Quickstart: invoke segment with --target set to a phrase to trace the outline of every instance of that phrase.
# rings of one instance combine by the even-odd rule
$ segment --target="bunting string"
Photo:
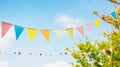
[[[37,32],[39,32],[39,29],[32,28],[28,28],[17,25],[12,24],[4,21],[1,22],[2,28],[2,33],[1,37],[3,38],[12,26],[14,26],[15,33],[16,39],[17,41],[23,32],[25,28],[26,30],[27,28],[27,31],[30,41],[34,41],[33,40],[35,37]],[[74,31],[75,29],[79,31],[78,32],[82,33],[80,34],[84,36],[85,32],[84,34],[84,26],[79,26],[75,28],[68,28],[64,29],[70,37],[71,38],[73,39],[74,37]],[[50,36],[51,30],[47,29],[46,30],[42,29],[40,31],[43,36],[48,43],[50,40]],[[58,30],[56,29],[52,31],[55,33],[56,37],[58,37],[58,39],[61,39],[62,38],[62,34],[63,30],[59,29]],[[92,24],[91,23],[87,23],[86,25],[85,23],[85,27],[90,30],[91,33],[92,31]],[[101,26],[100,21],[99,19],[98,19],[94,21],[95,25],[99,28],[100,28],[100,24]],[[113,13],[112,15],[114,15]]]
[[[0,56],[6,55],[19,56],[66,56],[70,55],[69,52],[65,52],[53,53],[49,53],[37,52],[31,52],[27,51],[29,52],[19,51],[8,51],[10,52],[4,51],[0,51]]]
[[[31,42],[33,40],[35,36],[38,31],[38,29],[31,28],[21,27],[23,26],[16,25],[3,21],[1,23],[2,27],[1,25],[2,28],[1,33],[2,31],[1,35],[2,33],[1,38],[3,38],[13,25],[14,27],[16,38],[16,40],[18,40],[25,28],[26,28]],[[85,32],[84,34],[84,28],[82,24],[81,26],[79,26],[75,28],[68,28],[64,29],[68,34],[70,37],[70,38],[74,38],[74,29],[78,30],[78,32],[82,33],[80,34],[84,36]],[[40,32],[41,32],[43,36],[46,40],[48,43],[50,40],[50,36],[51,30],[48,29],[44,30],[41,29]],[[62,37],[62,33],[63,31],[61,29],[57,30],[56,29],[52,31],[55,33],[56,37],[58,37],[58,39],[61,39]],[[94,20],[94,23],[99,29],[101,25],[101,23],[99,19],[95,19],[97,20]],[[90,23],[88,23],[84,25],[86,28],[90,30],[91,33],[92,31],[92,24]],[[110,15],[114,18],[118,17],[117,16],[116,11],[113,11]],[[106,16],[104,20],[107,21],[108,21],[108,16]],[[120,12],[120,9],[118,9],[118,12]]]
[[[21,56],[67,56],[71,54],[71,52],[68,52],[64,51],[66,52],[62,51],[64,52],[50,53],[37,52],[25,51],[7,51],[9,52],[0,50],[0,56],[5,55],[9,55],[16,56],[14,55]],[[103,49],[103,50],[92,52],[84,53],[86,52],[81,52],[82,56],[80,57],[88,57],[88,55],[99,56],[103,54],[105,54],[109,55],[110,54],[112,50],[107,49]],[[116,52],[117,48],[120,49],[120,44],[118,47],[114,49]]]

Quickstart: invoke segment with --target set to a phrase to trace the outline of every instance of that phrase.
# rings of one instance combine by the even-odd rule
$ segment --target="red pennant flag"
[[[4,37],[4,36],[13,25],[13,24],[8,23],[3,21],[2,24],[2,36],[0,37]]]
[[[86,27],[91,31],[92,31],[92,27],[90,23],[85,25],[87,26]]]
[[[83,35],[84,35],[84,31],[82,26],[78,27],[77,26],[77,30]]]

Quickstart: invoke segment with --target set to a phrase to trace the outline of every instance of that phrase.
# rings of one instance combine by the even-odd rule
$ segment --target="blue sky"
[[[113,27],[112,26],[108,24],[103,21],[101,21],[101,28],[99,29],[95,26],[94,21],[95,20],[99,18],[91,13],[95,10],[97,10],[101,13],[100,14],[110,13],[113,12],[114,8],[114,6],[110,4],[111,3],[106,0],[89,0],[91,1],[85,0],[0,0],[0,21],[5,21],[14,24],[22,26],[26,28],[34,28],[41,30],[42,29],[50,29],[51,31],[58,29],[64,30],[66,28],[75,28],[82,25],[84,27],[85,35],[87,36],[93,41],[96,39],[100,40],[104,38],[99,33],[102,31],[106,31]],[[35,37],[33,41],[31,42],[30,43],[28,35],[26,29],[24,31],[21,35],[18,41],[15,40],[14,30],[15,29],[11,28],[4,38],[0,38],[0,47],[1,51],[7,52],[6,55],[4,54],[1,55],[0,60],[0,64],[6,64],[6,67],[46,67],[51,64],[51,66],[58,67],[57,64],[66,65],[68,65],[65,63],[69,62],[74,61],[70,55],[67,56],[63,55],[59,55],[60,52],[65,52],[64,48],[74,46],[74,43],[78,43],[80,39],[84,41],[85,37],[86,36],[82,36],[79,32],[75,30],[74,37],[74,39],[71,39],[68,34],[64,31],[63,31],[63,35],[61,40],[58,39],[53,32],[51,32],[50,38],[50,42],[48,43],[43,37],[39,30]],[[27,52],[37,53],[41,52],[45,54],[47,54],[47,56],[42,56],[42,57],[34,55],[31,56],[27,55],[20,55],[22,56],[14,55],[9,55],[10,52],[15,52],[13,51],[17,52],[22,51],[26,53]],[[86,27],[85,29],[85,24],[88,24],[86,23],[91,23],[93,29],[91,33]],[[52,54],[54,56],[48,56]]]

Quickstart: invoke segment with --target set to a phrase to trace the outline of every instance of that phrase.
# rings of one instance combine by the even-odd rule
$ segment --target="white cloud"
[[[76,18],[66,15],[62,14],[58,14],[56,18],[56,22],[59,22],[63,27],[68,28],[75,28],[82,25],[82,23],[86,22],[87,21],[82,18]],[[79,32],[75,30],[74,33],[74,35],[80,35],[80,33]],[[69,34],[65,32],[62,34],[67,35]]]
[[[8,67],[8,61],[0,61],[0,67]]]
[[[56,21],[60,23],[66,28],[72,27],[76,27],[82,23],[85,22],[80,18],[76,18],[69,16],[61,14],[59,15],[57,15]]]
[[[1,38],[1,26],[0,28],[0,48],[5,49],[8,47],[10,47],[12,44],[12,40],[15,38],[14,31],[13,27],[9,30],[3,38]]]
[[[42,67],[72,67],[69,63],[61,61],[57,61],[59,62],[51,63],[47,64]]]

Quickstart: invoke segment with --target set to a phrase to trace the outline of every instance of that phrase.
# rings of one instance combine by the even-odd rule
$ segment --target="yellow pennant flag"
[[[43,35],[48,42],[49,42],[50,36],[50,30],[41,30],[42,35]]]
[[[94,21],[94,22],[99,29],[100,27],[100,20],[98,19]]]
[[[27,30],[30,38],[30,40],[31,42],[34,38],[37,32],[37,29],[28,28]]]
[[[60,39],[62,38],[62,30],[56,30],[52,31],[54,32],[56,36]]]
[[[65,29],[67,33],[68,33],[71,38],[73,38],[73,28],[68,28],[66,29]]]

